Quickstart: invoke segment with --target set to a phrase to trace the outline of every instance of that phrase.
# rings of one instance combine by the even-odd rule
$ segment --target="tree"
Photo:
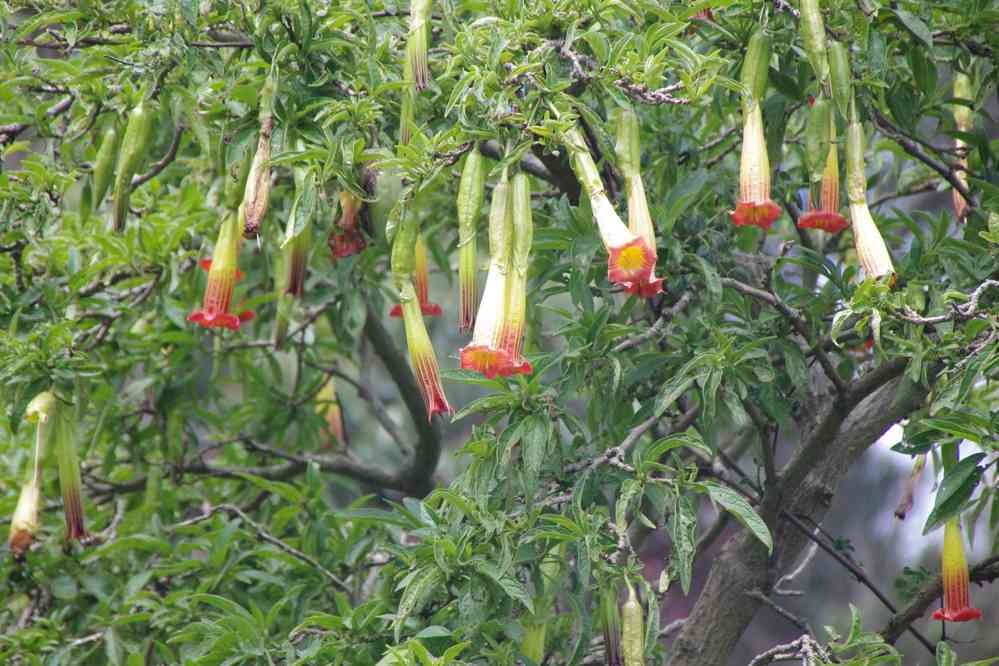
[[[919,2],[459,2],[119,1],[1,3],[0,380],[3,384],[1,514],[10,516],[0,654],[9,663],[666,664],[740,664],[736,646],[755,617],[776,611],[797,638],[757,654],[751,663],[903,663],[894,642],[910,631],[905,663],[996,655],[983,586],[999,577],[995,377],[999,363],[999,178],[994,125],[999,9],[995,1]],[[945,531],[944,574],[897,562],[898,581],[872,579],[822,520],[858,460],[896,423],[905,428],[895,452],[940,478],[925,532]],[[866,585],[890,608],[886,626],[853,608],[853,625],[823,632],[784,607],[787,577],[819,548],[853,598]],[[978,644],[951,646],[929,614],[946,586],[945,624],[975,617],[967,579],[987,619],[973,628]],[[976,528],[992,554],[965,561],[965,544]],[[669,603],[691,606],[684,620],[663,622]],[[664,560],[658,580],[644,574],[652,560]],[[850,214],[840,214],[841,176]],[[896,497],[875,499],[888,514]]]

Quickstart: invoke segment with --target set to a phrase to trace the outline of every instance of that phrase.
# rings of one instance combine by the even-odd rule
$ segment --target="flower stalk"
[[[626,291],[644,298],[650,298],[661,292],[663,278],[656,278],[654,272],[657,259],[657,245],[654,226],[649,209],[645,190],[640,171],[641,156],[639,123],[637,114],[630,108],[623,108],[618,111],[617,139],[615,148],[621,173],[624,178],[628,205],[628,227],[630,231],[643,240],[652,254],[652,266],[647,280],[634,282],[625,287]]]
[[[458,241],[459,257],[459,331],[464,332],[471,331],[474,327],[478,296],[477,277],[478,271],[477,224],[484,195],[484,176],[483,157],[474,143],[466,158],[460,181],[457,199],[457,209],[459,224],[459,237]]]
[[[571,156],[571,165],[589,199],[594,219],[608,255],[608,280],[623,285],[627,290],[635,284],[649,283],[655,261],[655,253],[645,240],[627,227],[618,215],[608,198],[595,163],[578,128],[574,126],[563,134],[562,141]]]
[[[236,281],[242,278],[242,274],[237,268],[239,245],[240,239],[236,216],[231,212],[226,215],[221,226],[211,260],[202,260],[201,267],[208,272],[208,280],[201,309],[193,311],[186,319],[207,328],[223,327],[238,331],[242,322],[254,319],[254,313],[248,310],[237,314],[230,312],[233,289]]]

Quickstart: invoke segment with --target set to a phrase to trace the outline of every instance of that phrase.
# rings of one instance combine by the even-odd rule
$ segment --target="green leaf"
[[[933,48],[933,38],[932,33],[925,23],[918,17],[905,10],[898,9],[893,12],[909,32],[922,41],[929,48]]]
[[[510,598],[521,603],[530,613],[534,613],[533,601],[527,591],[524,585],[510,575],[501,573],[492,563],[482,559],[476,559],[473,563],[477,571],[500,587]]]
[[[924,535],[943,524],[960,512],[965,502],[970,498],[982,477],[985,469],[978,467],[978,463],[986,457],[986,453],[976,453],[964,458],[951,468],[942,481],[936,495],[934,507],[929,516],[923,530]]]
[[[773,543],[772,536],[766,524],[744,497],[730,488],[711,481],[706,481],[701,483],[706,489],[711,500],[719,505],[731,514],[758,539],[767,547],[768,553],[773,553]]]

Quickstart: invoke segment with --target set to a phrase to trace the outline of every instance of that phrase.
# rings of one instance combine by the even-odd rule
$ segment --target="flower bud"
[[[960,137],[955,137],[955,150],[958,155],[958,167],[955,171],[956,178],[967,188],[968,184],[967,170],[968,166],[968,148],[966,142]],[[953,97],[971,102],[974,98],[970,76],[962,72],[955,72],[953,84]],[[972,109],[962,104],[954,106],[954,117],[956,131],[966,133],[972,129]],[[954,189],[952,195],[954,211],[959,222],[963,222],[967,214],[967,202],[963,196],[958,190]]]
[[[832,41],[829,45],[828,52],[830,75],[833,99],[841,115],[845,118],[849,118],[849,112],[852,96],[852,74],[850,68],[848,49],[842,42]]]
[[[628,597],[621,609],[622,627],[622,643],[624,662],[624,666],[644,666],[644,623],[642,606],[637,597],[633,588],[629,582],[628,587]]]
[[[460,304],[459,331],[470,331],[474,326],[478,295],[477,290],[478,259],[477,252],[477,224],[484,195],[484,176],[483,157],[474,143],[466,158],[460,181],[457,199],[457,209],[459,224],[459,292]]]
[[[130,112],[119,155],[114,190],[114,205],[113,230],[117,232],[123,231],[128,211],[128,205],[132,187],[131,182],[147,153],[152,132],[153,115],[149,102],[143,100]]]
[[[270,75],[266,81],[262,90],[259,116],[260,128],[257,147],[248,173],[241,208],[243,235],[248,238],[257,237],[262,222],[268,210],[271,185],[271,168],[269,163],[271,156],[271,140],[274,124],[272,108],[275,91],[275,82]]]
[[[747,89],[749,96],[746,105],[760,104],[764,97],[768,81],[768,72],[771,55],[771,48],[770,39],[762,29],[757,29],[750,38],[741,70],[740,80]]]
[[[93,173],[93,192],[92,205],[95,210],[100,206],[112,181],[117,153],[118,133],[113,123],[104,133],[101,144],[98,150]]]
[[[829,74],[829,67],[826,49],[826,38],[819,0],[800,0],[800,30],[806,53],[820,86],[823,86]]]

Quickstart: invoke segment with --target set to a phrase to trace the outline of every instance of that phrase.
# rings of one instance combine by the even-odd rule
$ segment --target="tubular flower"
[[[277,315],[275,320],[274,339],[275,348],[280,349],[283,345],[294,307],[295,301],[303,297],[309,249],[311,245],[312,220],[310,216],[300,220],[303,214],[299,209],[299,200],[297,196],[287,222],[285,236],[282,246],[282,278],[277,285]],[[307,174],[296,168],[293,172],[297,191],[302,192],[307,187],[306,178],[314,178],[314,174]]]
[[[418,234],[414,251],[414,262],[415,271],[414,276],[415,288],[422,314],[428,316],[440,316],[442,312],[441,305],[429,302],[429,275],[426,246],[422,236]],[[397,303],[390,312],[391,317],[402,317],[402,307]]]
[[[336,391],[335,378],[332,375],[317,395],[316,412],[324,419],[330,438],[326,443],[327,448],[332,447],[334,443],[345,444],[344,429],[341,410]]]
[[[484,290],[476,318],[472,340],[460,352],[460,364],[462,368],[479,372],[489,378],[499,375],[507,377],[516,371],[508,352],[503,346],[504,319],[507,309],[508,288],[513,248],[513,217],[510,180],[505,169],[499,182],[493,190],[489,219],[490,263]]]
[[[771,176],[760,105],[754,101],[745,117],[740,169],[740,196],[735,210],[729,213],[732,222],[738,226],[757,226],[768,231],[772,224],[781,214],[781,208],[770,199],[771,189]]]
[[[239,208],[244,235],[249,238],[257,236],[262,222],[268,210],[271,184],[271,168],[269,163],[271,154],[271,138],[274,124],[273,113],[273,99],[276,87],[273,78],[269,75],[262,90],[259,114],[260,129],[257,148],[248,172],[242,203]]]
[[[55,396],[49,392],[43,392],[34,398],[28,406],[26,412],[28,420],[37,423],[34,456],[30,479],[23,485],[12,519],[9,540],[9,545],[15,559],[21,559],[32,543],[40,527],[39,512],[42,494],[43,468],[47,444],[56,424],[51,418],[56,407]]]
[[[818,209],[815,205],[815,200],[809,192],[809,211],[799,217],[798,224],[799,228],[816,228],[833,234],[838,233],[848,226],[848,222],[839,212],[839,170],[837,150],[835,142],[835,123],[831,123],[832,133],[825,168],[822,175]]]
[[[411,215],[404,215],[396,232],[391,255],[391,267],[396,286],[399,291],[401,308],[408,348],[418,384],[426,406],[429,420],[438,412],[452,413],[440,382],[438,365],[430,339],[424,324],[420,306],[413,283],[413,276],[415,268],[415,248],[419,232],[418,222]]]
[[[740,197],[735,210],[730,212],[730,219],[738,226],[754,225],[767,231],[781,213],[781,209],[770,199],[771,189],[771,172],[764,133],[761,104],[767,86],[770,55],[770,41],[762,30],[757,30],[750,39],[741,72],[741,81],[750,93],[743,103],[744,127],[740,167]]]
[[[411,82],[416,91],[421,91],[428,87],[430,80],[430,73],[427,60],[428,32],[428,23],[431,11],[432,0],[412,0],[410,11],[410,20],[409,31],[406,48],[407,69],[411,76],[406,82]]]
[[[955,172],[957,179],[967,188],[968,184],[967,169],[968,165],[967,148],[966,142],[958,136],[955,140],[955,149],[958,154],[958,163],[960,167]],[[970,101],[974,96],[971,86],[971,81],[967,74],[958,71],[954,76],[953,89],[954,97]],[[955,127],[960,132],[968,132],[972,126],[972,111],[968,106],[960,105],[954,108]],[[954,211],[958,221],[964,221],[967,214],[967,202],[959,190],[953,189],[952,194]]]
[[[565,133],[563,142],[570,154],[572,167],[589,198],[593,215],[604,245],[609,254],[608,267],[608,281],[622,284],[626,289],[636,283],[648,283],[656,260],[655,253],[645,240],[629,229],[617,214],[605,193],[603,185],[592,157],[578,128],[574,127]]]
[[[477,223],[484,193],[484,178],[483,157],[474,143],[464,163],[457,199],[457,210],[459,221],[459,289],[460,305],[459,331],[471,331],[474,326],[478,295],[477,290],[478,257],[477,250]]]
[[[944,543],[942,557],[944,608],[936,610],[931,617],[935,619],[953,622],[961,622],[981,619],[982,615],[980,610],[970,606],[969,575],[963,544],[961,529],[958,519],[954,518],[947,522],[945,526]]]
[[[868,277],[880,278],[894,271],[890,254],[871,214],[866,201],[866,179],[864,171],[864,141],[863,130],[855,114],[855,101],[851,106],[851,120],[847,128],[847,188],[855,245],[860,263]]]
[[[191,313],[187,320],[208,328],[223,327],[238,331],[242,322],[254,319],[253,311],[244,311],[237,315],[229,312],[234,284],[243,276],[237,268],[239,244],[239,234],[235,216],[229,213],[222,223],[211,260],[202,260],[201,267],[208,272],[208,282],[204,295],[202,308]]]
[[[328,244],[335,258],[342,258],[358,254],[366,248],[366,242],[359,230],[359,214],[362,201],[350,192],[345,190],[340,192],[339,197],[341,209],[341,216],[329,237]]]
[[[501,331],[501,346],[508,359],[511,373],[530,374],[533,370],[532,365],[522,357],[524,330],[526,319],[526,296],[531,244],[533,239],[533,221],[530,200],[530,187],[529,178],[525,172],[518,172],[513,178],[511,195],[512,239],[512,251],[510,261],[510,269],[507,274],[507,288],[505,314]]]
[[[652,267],[647,281],[634,282],[624,287],[626,291],[644,298],[650,298],[661,292],[663,278],[655,278],[654,273],[655,263],[657,259],[655,231],[649,210],[644,186],[640,172],[640,139],[638,117],[631,108],[619,111],[616,150],[620,167],[624,177],[628,204],[629,230],[645,241],[646,246],[653,252]]]

